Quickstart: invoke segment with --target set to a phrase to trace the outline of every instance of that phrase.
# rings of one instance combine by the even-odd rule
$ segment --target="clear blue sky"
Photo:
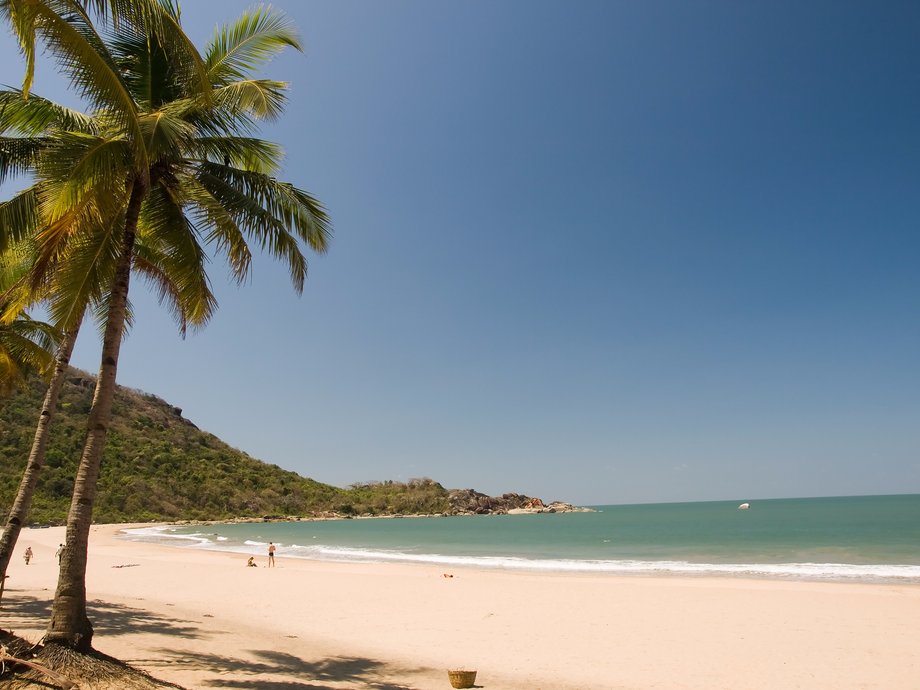
[[[222,308],[208,328],[183,340],[138,281],[133,285],[138,321],[123,349],[119,380],[180,405],[190,420],[258,458],[332,484],[431,476],[446,485],[591,503],[920,492],[920,4],[913,2],[454,1],[320,2],[280,1],[302,31],[307,53],[287,53],[266,74],[291,81],[291,102],[284,120],[262,131],[288,151],[286,177],[325,201],[335,224],[329,255],[312,258],[306,294],[295,297],[281,267],[259,260],[248,285],[236,288],[219,262],[211,265]],[[199,43],[249,3],[185,1],[184,24]],[[3,36],[0,82],[19,85],[22,70],[9,35]],[[98,368],[98,338],[88,328],[73,362],[92,372]],[[58,83],[42,73],[35,92],[63,99]]]

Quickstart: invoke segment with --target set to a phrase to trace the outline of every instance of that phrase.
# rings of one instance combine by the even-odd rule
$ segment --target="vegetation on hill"
[[[181,410],[153,395],[118,386],[94,512],[95,522],[173,521],[187,519],[214,520],[247,517],[311,516],[335,512],[342,515],[431,514],[449,511],[448,491],[429,478],[407,482],[371,482],[344,489],[324,484],[261,461],[231,447],[182,417]],[[33,504],[30,522],[41,524],[63,522],[67,513],[93,395],[94,378],[73,368],[60,396],[46,460]],[[36,378],[10,398],[0,400],[0,509],[6,513],[12,502],[25,465],[46,385]]]

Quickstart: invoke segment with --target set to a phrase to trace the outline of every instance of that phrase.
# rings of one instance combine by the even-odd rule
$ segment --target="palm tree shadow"
[[[364,657],[329,657],[316,660],[308,660],[288,653],[271,650],[250,650],[251,658],[240,658],[208,653],[180,652],[173,649],[159,649],[156,653],[170,659],[167,664],[181,664],[188,667],[215,673],[228,673],[252,675],[253,679],[235,679],[219,678],[203,680],[202,685],[211,687],[234,688],[241,690],[336,690],[328,682],[354,682],[375,690],[415,690],[414,686],[384,680],[395,675],[406,677],[431,671],[425,667],[406,668]],[[305,680],[268,680],[266,676],[301,677]]]
[[[95,600],[87,603],[88,614],[93,626],[95,635],[104,636],[114,636],[143,633],[163,634],[199,640],[202,636],[195,621],[179,620],[164,617],[145,610],[123,605]],[[23,595],[12,596],[8,593],[3,600],[2,619],[7,627],[33,627],[36,620],[50,620],[51,601]]]
[[[366,657],[336,656],[311,660],[276,650],[249,650],[245,657],[162,648],[155,651],[156,660],[146,659],[142,665],[150,671],[153,667],[177,667],[214,674],[200,682],[199,687],[213,687],[243,690],[340,690],[342,682],[351,682],[373,690],[419,690],[411,681],[412,676],[429,673],[433,670],[425,667],[408,668]],[[171,619],[141,609],[96,600],[88,603],[88,611],[96,635],[101,637],[143,633],[168,635],[189,639],[204,639],[196,621]],[[1,620],[3,626],[12,629],[35,626],[36,620],[43,621],[50,619],[51,602],[44,599],[9,592],[4,596]],[[405,678],[409,683],[390,681],[392,677]],[[227,673],[234,674],[236,678],[224,678]]]

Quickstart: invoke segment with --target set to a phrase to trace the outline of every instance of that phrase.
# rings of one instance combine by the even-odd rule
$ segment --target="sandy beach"
[[[505,690],[668,689],[866,688],[915,689],[920,686],[920,586],[673,577],[666,578],[536,574],[466,569],[445,572],[425,565],[345,564],[278,558],[277,568],[246,568],[244,556],[129,542],[118,538],[119,526],[96,526],[92,531],[88,591],[97,649],[138,666],[156,676],[192,688],[248,688],[264,690],[324,690],[358,688],[435,690],[448,687],[446,668],[478,669],[477,687]],[[55,552],[64,528],[24,530],[10,568],[0,625],[32,640],[41,638],[56,583]],[[21,556],[29,545],[35,558],[27,567]]]

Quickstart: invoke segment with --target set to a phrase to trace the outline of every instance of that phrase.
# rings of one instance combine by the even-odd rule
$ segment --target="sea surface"
[[[748,510],[739,510],[735,501],[595,506],[591,513],[340,520],[153,527],[129,530],[125,538],[138,541],[153,541],[186,548],[222,551],[265,557],[269,540],[277,545],[277,557],[336,561],[425,563],[445,568],[474,567],[513,570],[578,573],[707,575],[819,580],[920,583],[920,494],[910,495],[753,500]]]

